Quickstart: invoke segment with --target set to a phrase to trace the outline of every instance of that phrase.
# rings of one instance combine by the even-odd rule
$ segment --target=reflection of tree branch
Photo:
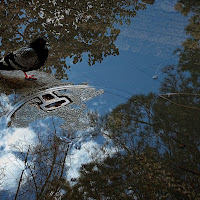
[[[182,104],[177,103],[167,98],[162,95],[160,95],[160,97],[168,101],[169,101],[169,102],[181,107],[192,109],[196,110],[200,110],[200,108],[191,106],[187,106]]]
[[[126,146],[123,142],[119,142],[121,141],[116,137],[112,137],[110,134],[106,134],[105,131],[103,134],[107,137],[113,140],[117,141],[117,143],[121,146],[123,146],[121,147],[129,153],[131,153],[129,148],[127,147]]]
[[[24,35],[23,35],[17,30],[16,33],[19,34],[23,39]]]
[[[29,166],[27,162],[26,166],[29,170],[31,174],[35,188],[37,198],[38,200],[38,188],[36,182],[35,176],[30,166],[30,164]],[[21,150],[21,155],[23,156],[22,150],[20,149],[16,146],[14,146],[17,150],[18,148],[19,153]],[[29,156],[37,154],[37,152],[33,154],[34,153],[29,152]],[[40,153],[41,155],[41,150]],[[25,159],[26,161],[26,158]]]
[[[25,163],[25,169],[23,169],[22,171],[18,185],[17,191],[15,195],[15,200],[17,199],[18,194],[22,180],[23,176],[25,170],[27,165],[27,161],[29,152],[29,148],[30,148],[29,146],[27,153],[24,163]]]
[[[157,125],[153,124],[143,121],[139,120],[133,120],[137,123],[145,124],[151,126],[155,126]]]
[[[55,150],[53,159],[50,171],[43,186],[42,187],[42,188],[38,196],[41,197],[42,197],[42,194],[45,189],[46,186],[52,174],[54,168],[55,162],[56,164],[57,151],[57,147],[55,147]],[[54,144],[56,145],[55,142]]]
[[[31,173],[31,177],[32,176],[35,188],[36,194],[37,200],[38,198],[38,190],[36,182],[35,177],[32,170],[31,169],[31,168],[28,164],[27,166],[29,169]]]
[[[183,170],[194,174],[197,175],[199,175],[200,177],[200,173],[198,172],[193,171],[189,169],[179,165],[178,167]]]
[[[65,152],[64,158],[62,164],[61,175],[60,173],[59,181],[60,181],[63,175],[65,164],[65,163],[69,149],[69,145],[68,143],[67,150]],[[58,182],[57,184],[53,194],[52,195],[52,199],[53,199],[57,192],[60,184]]]
[[[169,93],[163,94],[159,94],[159,96],[167,96],[176,95],[180,95],[193,96],[200,96],[200,94],[196,93],[183,93],[179,92],[177,93]]]

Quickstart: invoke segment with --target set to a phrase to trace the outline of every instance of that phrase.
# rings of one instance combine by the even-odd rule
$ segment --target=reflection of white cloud
[[[94,141],[89,141],[84,143],[83,143],[80,149],[79,150],[75,149],[72,150],[70,158],[67,159],[66,164],[67,168],[69,169],[67,172],[67,178],[69,182],[72,178],[78,178],[79,174],[79,170],[81,166],[81,165],[86,164],[92,161],[95,155],[95,159],[101,160],[107,156],[108,154],[111,155],[116,152],[114,148],[112,149],[108,149],[105,151],[104,152],[100,150],[100,145]]]
[[[22,152],[26,152],[28,150],[28,146],[31,145],[32,147],[35,143],[35,139],[34,141],[35,135],[35,133],[31,130],[28,128],[17,128],[13,130],[15,131],[14,132],[8,131],[8,132],[5,136],[6,144],[6,148],[4,149],[8,151],[11,150],[16,150],[15,147],[19,147]]]
[[[12,192],[16,191],[18,183],[21,173],[24,168],[24,162],[16,157],[12,152],[13,151],[17,152],[15,151],[26,152],[27,150],[29,145],[33,146],[35,143],[35,134],[31,129],[27,128],[23,128],[7,129],[5,126],[4,130],[1,126],[2,130],[0,132],[0,149],[2,149],[0,153],[0,170],[3,170],[3,178],[1,174],[0,186],[0,190],[6,189]]]
[[[2,180],[0,180],[1,183],[2,181],[2,185],[0,185],[0,190],[11,190],[15,191],[17,187],[20,176],[22,171],[24,167],[24,162],[19,159],[18,159],[11,153],[6,153],[6,154],[0,157],[0,169],[3,169],[3,174],[4,176]]]
[[[69,169],[67,179],[70,180],[72,178],[77,178],[79,175],[78,171],[82,164],[85,164],[92,161],[91,154],[95,152],[95,148],[97,148],[100,146],[95,142],[91,141],[87,141],[89,142],[86,142],[82,145],[80,150],[74,149],[72,151],[72,156],[71,154],[70,159],[67,160],[66,164]]]
[[[0,105],[1,107],[0,108],[0,112],[5,111],[7,111],[13,109],[13,108],[10,103],[9,100],[8,96],[2,93],[1,95],[0,93],[0,103],[1,101]]]

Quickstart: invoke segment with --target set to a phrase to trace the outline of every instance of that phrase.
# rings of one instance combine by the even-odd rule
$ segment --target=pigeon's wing
[[[38,61],[38,56],[36,52],[31,48],[27,47],[23,47],[13,52],[13,59],[10,61],[13,63],[11,63],[14,68],[17,69],[25,71],[29,71],[40,67],[41,66],[39,60]]]

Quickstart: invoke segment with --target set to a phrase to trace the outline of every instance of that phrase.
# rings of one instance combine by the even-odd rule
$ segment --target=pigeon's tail
[[[10,67],[5,65],[4,66],[3,62],[0,62],[0,70],[6,70]]]
[[[14,69],[9,63],[9,65],[2,60],[4,59],[0,59],[0,70],[14,70]],[[4,63],[5,63],[5,64],[4,65]]]

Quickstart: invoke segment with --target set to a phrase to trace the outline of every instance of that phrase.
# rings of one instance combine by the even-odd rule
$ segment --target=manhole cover
[[[81,126],[80,119],[84,117],[84,110],[87,108],[84,102],[89,100],[94,97],[103,93],[103,90],[97,90],[93,87],[86,85],[62,85],[55,87],[49,88],[44,90],[28,96],[20,101],[14,105],[12,110],[11,110],[6,114],[7,122],[7,126],[21,127],[28,126],[29,123],[35,120],[41,119],[50,116],[57,116],[65,120],[68,125],[72,124],[76,124],[77,128]]]
[[[65,106],[71,103],[72,101],[69,97],[65,96],[67,97],[60,97],[53,93],[53,92],[50,92],[46,93],[45,95],[45,93],[41,95],[38,95],[37,99],[38,98],[40,99],[42,103],[38,105],[41,106],[39,107],[45,111],[50,111],[58,108],[62,106]]]

